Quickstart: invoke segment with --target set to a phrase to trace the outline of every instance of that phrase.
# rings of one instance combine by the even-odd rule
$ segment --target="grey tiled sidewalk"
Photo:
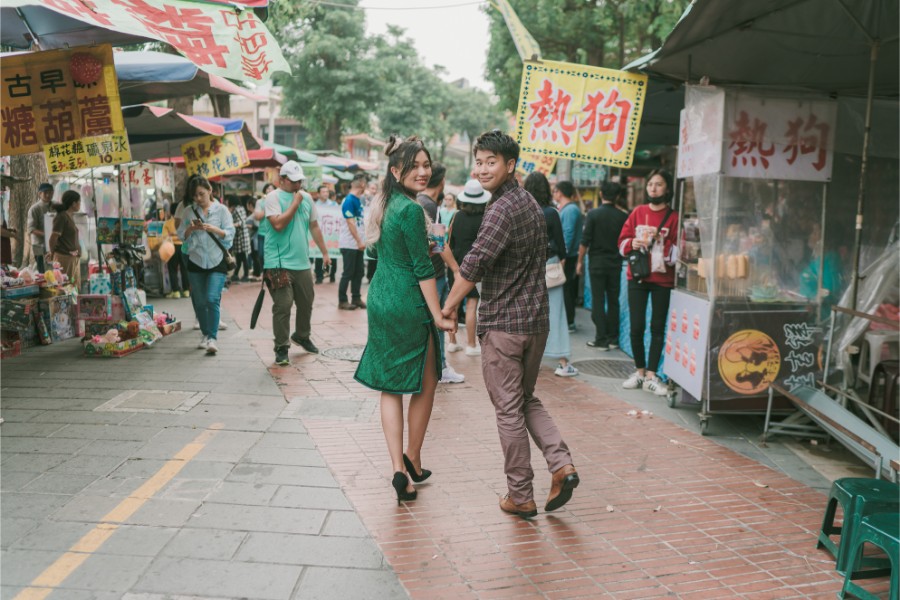
[[[272,599],[403,598],[407,595],[335,481],[306,432],[250,344],[251,333],[233,325],[219,336],[220,355],[208,358],[195,347],[200,334],[191,330],[192,314],[188,301],[155,301],[185,319],[185,330],[160,341],[155,347],[120,359],[89,359],[82,356],[77,340],[34,349],[2,364],[0,447],[0,547],[2,599],[12,599],[112,511],[207,429],[222,424],[196,455],[115,530],[48,598],[153,600],[175,597]]]

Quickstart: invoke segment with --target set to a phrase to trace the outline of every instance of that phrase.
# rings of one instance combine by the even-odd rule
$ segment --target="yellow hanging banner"
[[[520,57],[523,61],[540,59],[541,55],[541,50],[538,44],[521,22],[519,18],[507,0],[494,0],[494,5],[503,17]]]
[[[647,75],[560,62],[544,61],[526,63],[523,68],[516,128],[518,140],[522,153],[532,153],[566,159],[604,164],[626,168],[632,163],[647,86]]]
[[[208,136],[196,139],[181,146],[183,156],[185,160],[185,168],[189,174],[198,174],[204,177],[208,178],[230,173],[250,164],[249,156],[245,146],[243,138],[240,133],[229,133],[222,136]]]

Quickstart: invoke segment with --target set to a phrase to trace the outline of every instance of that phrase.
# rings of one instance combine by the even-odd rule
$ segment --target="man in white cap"
[[[279,365],[289,365],[288,351],[292,342],[311,353],[318,353],[318,349],[311,340],[311,316],[314,297],[314,288],[309,259],[309,238],[310,234],[323,255],[323,263],[326,269],[330,266],[330,260],[323,236],[317,221],[317,215],[311,196],[301,190],[305,178],[302,167],[296,161],[289,161],[281,167],[278,187],[265,197],[265,218],[268,223],[265,239],[265,281],[273,300],[273,331],[275,339],[275,362]],[[290,334],[290,316],[293,304],[297,306],[294,333]]]

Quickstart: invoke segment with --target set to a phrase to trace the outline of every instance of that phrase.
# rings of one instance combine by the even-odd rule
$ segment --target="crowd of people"
[[[520,184],[515,171],[520,148],[513,138],[497,130],[481,135],[474,144],[472,177],[458,195],[445,193],[446,167],[433,161],[421,139],[391,137],[386,149],[389,169],[379,181],[356,173],[339,205],[325,184],[309,194],[302,165],[290,160],[280,168],[277,184],[267,184],[260,199],[214,198],[212,184],[200,175],[188,178],[183,199],[169,207],[163,232],[176,248],[168,263],[171,298],[190,297],[201,337],[198,347],[210,355],[218,354],[217,332],[228,327],[220,319],[221,296],[228,284],[262,279],[271,298],[275,364],[289,365],[291,343],[313,354],[320,352],[312,339],[312,314],[316,283],[337,282],[337,256],[330,253],[319,225],[319,212],[340,212],[339,254],[342,266],[336,297],[338,310],[367,310],[368,339],[354,379],[381,393],[381,420],[394,473],[392,484],[399,503],[417,498],[414,486],[433,474],[422,466],[422,450],[438,383],[463,383],[466,378],[447,363],[448,352],[480,357],[485,384],[495,410],[509,492],[500,501],[500,509],[527,519],[536,514],[529,435],[543,454],[552,478],[544,511],[563,507],[580,481],[571,456],[551,416],[534,392],[542,359],[558,360],[555,376],[570,377],[579,374],[570,361],[580,277],[589,276],[595,336],[586,345],[597,350],[616,349],[619,341],[619,296],[623,259],[633,252],[647,254],[651,272],[637,276],[627,269],[631,343],[636,371],[621,385],[665,395],[667,386],[657,376],[664,343],[664,328],[677,257],[677,214],[670,209],[673,186],[671,174],[657,169],[647,177],[647,202],[628,213],[618,204],[624,188],[610,181],[600,187],[600,205],[584,214],[571,181],[551,182],[535,171]],[[60,263],[77,283],[80,243],[72,215],[81,206],[79,193],[66,190],[59,205],[52,206],[53,187],[44,183],[28,215],[28,233],[39,268],[45,259]],[[651,305],[649,356],[644,345],[648,301]],[[55,209],[52,232],[43,231],[44,213]],[[402,396],[411,395],[405,421]],[[466,325],[465,339],[457,338],[460,322]],[[367,298],[362,295],[363,277],[369,281]],[[44,255],[45,237],[52,252]],[[321,256],[309,257],[313,245]]]

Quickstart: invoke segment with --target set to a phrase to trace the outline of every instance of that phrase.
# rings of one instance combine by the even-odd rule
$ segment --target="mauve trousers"
[[[505,462],[504,466],[510,498],[518,505],[534,499],[532,482],[534,475],[531,465],[529,434],[543,454],[551,473],[573,462],[567,446],[549,413],[534,394],[535,385],[548,334],[528,335],[510,334],[498,331],[489,331],[481,336],[483,374],[488,393],[495,408],[498,431]]]

